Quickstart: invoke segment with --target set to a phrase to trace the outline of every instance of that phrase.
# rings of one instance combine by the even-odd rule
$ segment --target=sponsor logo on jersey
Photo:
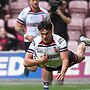
[[[48,59],[52,59],[60,57],[60,55],[58,54],[54,54],[56,55],[48,55]]]
[[[54,50],[57,54],[58,50],[56,47],[53,47]]]

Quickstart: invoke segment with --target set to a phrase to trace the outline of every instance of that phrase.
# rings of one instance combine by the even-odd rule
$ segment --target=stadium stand
[[[78,42],[73,40],[74,41],[69,40],[71,41],[68,41],[68,49],[73,51],[74,52],[75,52],[78,45]]]
[[[69,36],[69,40],[74,40],[79,41],[79,37],[83,34],[83,19],[76,18],[72,18],[71,21],[70,25],[69,23],[67,27]]]
[[[10,11],[12,18],[17,18],[17,17],[20,12],[24,7],[28,6],[28,3],[26,2],[11,2],[10,5]]]
[[[90,0],[88,3],[88,12],[90,18]]]
[[[14,19],[9,19],[8,22],[8,27],[10,28],[14,28],[16,21],[16,19],[12,18]]]
[[[86,18],[85,17],[84,24],[84,30],[86,37],[90,38],[90,17]]]
[[[88,21],[90,21],[90,20],[88,20],[86,19],[90,19],[88,18],[87,17],[88,14],[90,18],[90,14],[89,10],[90,12],[90,1],[88,2],[85,0],[70,0],[69,5],[69,11],[71,15],[72,19],[71,23],[69,24],[68,25],[68,31],[70,42],[71,40],[76,41],[74,40],[78,41],[80,36],[81,35],[85,32],[85,35],[88,37],[90,37],[90,31],[89,27],[90,25],[89,25]],[[28,5],[27,1],[29,0],[9,0],[9,4],[11,17],[8,21],[7,19],[8,26],[9,28],[13,28],[15,24],[16,20],[17,17],[20,12],[24,7],[28,6]],[[48,4],[47,0],[46,1],[44,0],[40,0],[40,1],[39,5],[44,8],[48,10],[49,12],[50,8],[49,3]],[[0,27],[3,26],[4,26],[4,22],[1,18],[0,23]],[[18,32],[17,36],[20,40],[21,39],[22,42],[23,40],[22,36],[20,36]],[[55,0],[51,0],[52,2]],[[83,22],[83,18],[85,19]],[[88,24],[86,24],[87,22]],[[84,32],[82,31],[84,30]],[[84,29],[83,28],[84,26]]]
[[[87,1],[83,1],[79,0],[81,1],[77,0],[79,1],[76,0],[74,1],[70,1],[69,6],[69,11],[72,17],[77,18],[75,17],[82,18],[86,18],[88,14],[88,2]]]
[[[39,4],[39,6],[49,11],[50,11],[51,6],[49,4],[47,1],[40,1]]]
[[[2,19],[0,19],[0,28],[4,27],[4,20]]]
[[[19,47],[18,45],[19,49],[21,45],[21,50],[22,49],[25,48],[23,46],[24,40],[23,36],[18,32],[16,32],[16,36],[19,41],[19,45],[20,45]],[[9,19],[7,23],[8,27],[12,29],[12,30],[16,30],[13,28],[15,27],[16,19],[12,18],[14,19]]]

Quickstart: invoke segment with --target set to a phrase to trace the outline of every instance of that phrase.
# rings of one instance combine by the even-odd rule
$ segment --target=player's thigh
[[[78,56],[76,54],[71,51],[69,51],[69,67],[73,66],[74,64],[78,63]]]

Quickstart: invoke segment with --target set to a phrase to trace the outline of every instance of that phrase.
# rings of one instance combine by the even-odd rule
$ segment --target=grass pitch
[[[43,85],[39,85],[41,84],[38,85],[34,84],[36,85],[32,84],[14,84],[12,85],[8,84],[10,85],[4,84],[6,85],[0,84],[0,90],[43,90]],[[90,85],[88,84],[84,84],[80,85],[76,84],[70,84],[68,85],[51,85],[49,90],[90,90]]]

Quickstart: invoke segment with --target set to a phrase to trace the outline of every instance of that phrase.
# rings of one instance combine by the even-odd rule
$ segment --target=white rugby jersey
[[[62,61],[60,57],[60,52],[63,52],[68,50],[67,47],[66,41],[61,37],[55,34],[53,34],[53,40],[51,44],[47,45],[45,45],[41,38],[41,36],[39,36],[33,39],[35,40],[30,44],[28,51],[28,52],[33,53],[33,57],[39,57],[44,53],[48,55],[48,61],[45,65],[48,67],[53,67],[54,68],[60,66],[62,63]]]
[[[17,22],[25,26],[26,28],[25,33],[31,36],[39,36],[40,35],[39,31],[37,27],[40,22],[48,18],[49,18],[49,14],[48,11],[47,11],[44,9],[40,7],[39,11],[38,12],[34,12],[30,7],[25,7],[27,8],[24,8],[21,12],[18,17]]]

